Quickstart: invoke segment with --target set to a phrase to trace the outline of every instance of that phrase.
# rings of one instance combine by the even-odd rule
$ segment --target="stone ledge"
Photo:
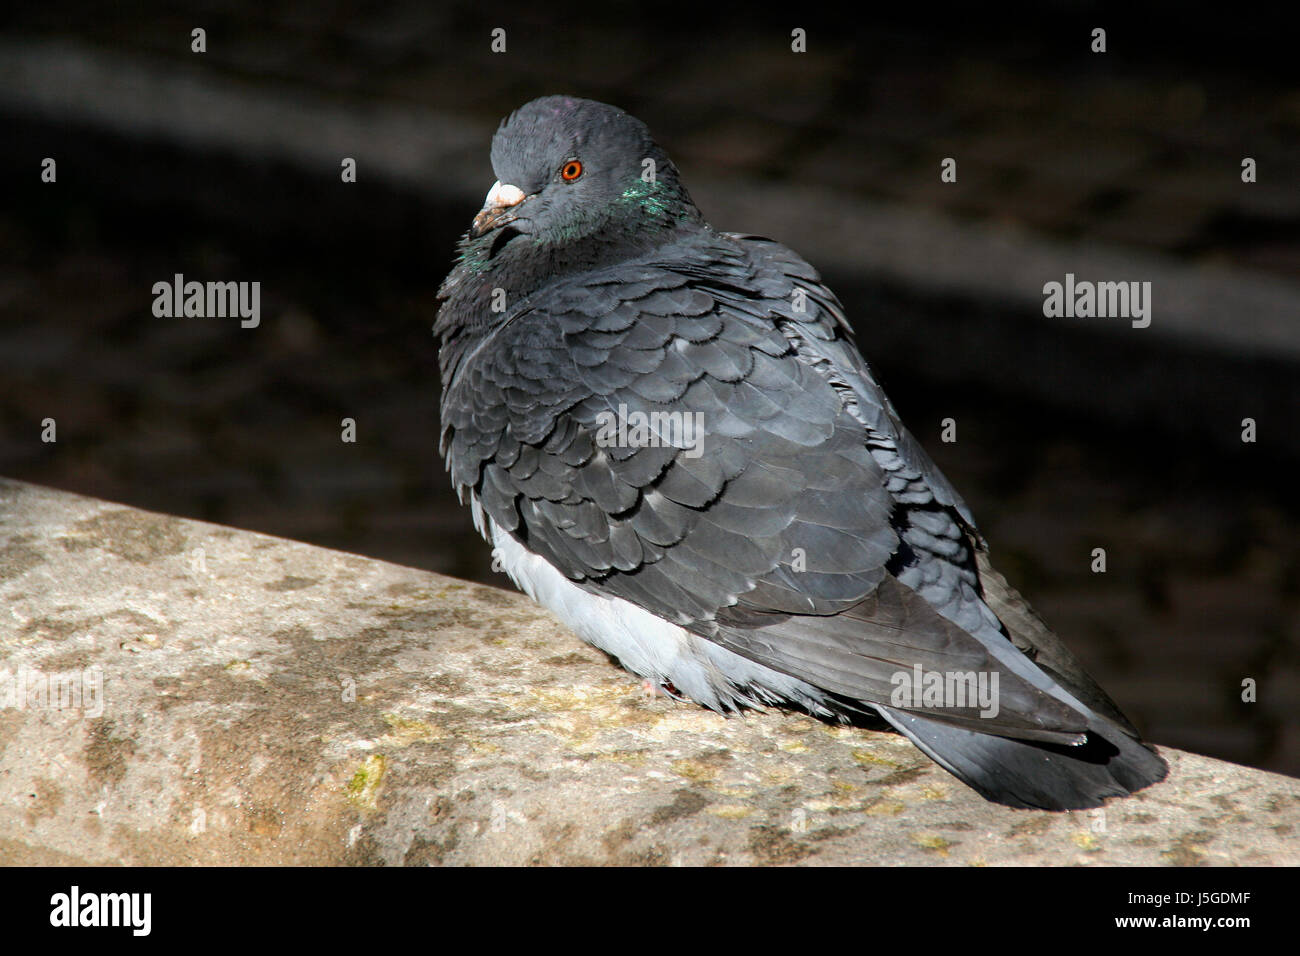
[[[1097,812],[1057,814],[1010,810],[984,802],[895,735],[827,726],[797,714],[768,713],[726,720],[692,705],[642,697],[640,685],[522,596],[352,555],[0,479],[0,705],[0,790],[0,864],[623,864],[1280,865],[1300,863],[1300,784],[1298,780],[1168,749],[1169,781]],[[84,694],[80,709],[14,703],[17,673],[33,688],[64,675]]]

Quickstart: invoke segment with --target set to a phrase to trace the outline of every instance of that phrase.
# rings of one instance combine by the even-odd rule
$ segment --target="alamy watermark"
[[[260,281],[242,281],[210,282],[186,281],[182,273],[176,273],[171,282],[159,281],[152,286],[154,301],[152,309],[154,317],[163,318],[196,317],[216,318],[239,317],[243,328],[257,328],[260,324]]]
[[[151,931],[152,893],[142,892],[83,892],[78,885],[72,885],[68,893],[55,893],[50,898],[50,925],[54,927],[128,927],[134,936],[148,936]]]
[[[670,447],[682,449],[686,458],[698,458],[703,452],[704,416],[702,412],[629,410],[623,402],[614,410],[602,410],[596,417],[598,427],[594,442],[601,447]]]
[[[961,709],[978,707],[980,717],[990,719],[996,717],[999,711],[999,675],[997,671],[927,671],[919,663],[909,671],[896,671],[891,677],[891,706],[901,709]]]
[[[0,710],[10,708],[21,710],[32,709],[60,710],[80,710],[86,717],[95,718],[102,716],[104,710],[103,689],[103,670],[95,665],[83,669],[48,673],[22,665],[15,671],[0,668]]]
[[[1074,273],[1066,273],[1065,282],[1049,281],[1043,285],[1043,314],[1048,317],[1091,318],[1129,318],[1133,328],[1146,328],[1151,324],[1152,310],[1152,283],[1148,281],[1076,281]]]

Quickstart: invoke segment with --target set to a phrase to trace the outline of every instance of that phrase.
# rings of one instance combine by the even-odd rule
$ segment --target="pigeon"
[[[491,143],[495,182],[459,246],[456,263],[438,292],[441,452],[455,490],[512,581],[580,636],[665,693],[725,714],[769,707],[800,709],[826,721],[895,730],[984,798],[1010,807],[1067,810],[1095,807],[1164,779],[1168,767],[1056,636],[994,568],[970,509],[906,428],[861,353],[843,306],[808,262],[770,238],[715,231],[692,201],[674,164],[643,123],[616,107],[573,96],[548,96],[531,101],[503,120]]]

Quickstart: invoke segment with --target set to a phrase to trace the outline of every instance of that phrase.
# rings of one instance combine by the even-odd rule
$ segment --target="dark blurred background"
[[[249,528],[506,586],[451,493],[439,459],[434,297],[458,239],[491,183],[489,138],[501,116],[537,95],[563,91],[613,102],[645,120],[677,161],[695,198],[715,226],[780,238],[819,267],[847,305],[863,346],[907,422],[971,504],[999,565],[1154,741],[1283,772],[1300,773],[1300,509],[1293,490],[1300,451],[1300,97],[1291,32],[1264,11],[1226,15],[1166,2],[1135,11],[1086,2],[950,11],[925,5],[894,13],[716,11],[685,5],[270,2],[162,5],[44,2],[0,15],[0,474],[162,511]],[[1070,271],[1085,280],[1153,280],[1153,324],[1044,318],[1041,287]],[[151,286],[180,272],[188,279],[262,282],[262,326],[245,331],[236,319],[155,319]],[[359,182],[339,182],[343,156],[358,159]],[[341,418],[357,419],[357,444],[339,442]],[[940,183],[941,158],[958,160],[958,182]],[[57,183],[40,183],[42,158],[57,159]],[[1092,28],[1106,28],[1107,53],[1090,52]],[[1241,182],[1242,158],[1257,160],[1258,183]],[[42,419],[58,421],[58,443],[40,441]],[[1107,573],[1090,572],[1094,547],[1107,549]],[[957,420],[958,441],[940,442],[941,420]],[[791,52],[791,29],[806,29],[807,53]],[[1258,442],[1240,441],[1244,417],[1257,420]],[[206,29],[206,53],[190,52],[193,28]],[[1258,703],[1240,700],[1245,678],[1258,681]],[[506,53],[489,49],[495,27],[506,29]]]

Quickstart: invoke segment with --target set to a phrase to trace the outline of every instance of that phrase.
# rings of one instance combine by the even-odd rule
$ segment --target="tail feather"
[[[1100,716],[1089,726],[1086,743],[1075,746],[1040,743],[981,733],[880,705],[876,707],[884,718],[934,760],[988,800],[1016,808],[1054,810],[1073,810],[1097,807],[1107,798],[1126,796],[1165,778],[1168,766],[1154,750]]]

